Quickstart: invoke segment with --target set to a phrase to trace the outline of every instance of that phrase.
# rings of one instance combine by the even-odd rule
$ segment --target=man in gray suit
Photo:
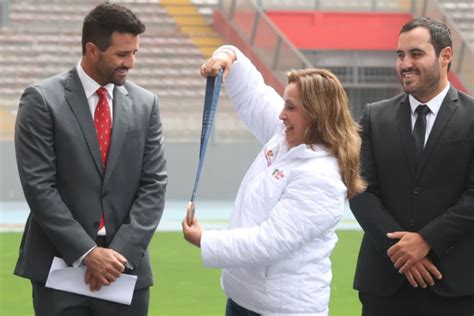
[[[131,11],[119,5],[104,3],[92,10],[84,20],[82,43],[83,57],[79,64],[68,72],[57,75],[26,88],[21,98],[16,125],[15,143],[18,166],[23,190],[31,211],[26,224],[15,274],[31,279],[33,291],[33,303],[36,315],[134,315],[148,315],[149,289],[153,282],[148,247],[163,212],[165,189],[167,181],[161,128],[156,95],[126,80],[127,73],[134,65],[140,36],[146,28]],[[112,283],[124,272],[138,276],[132,302],[129,306],[46,288],[44,285],[54,256],[60,257],[69,265],[86,265],[85,281],[93,292]]]
[[[456,89],[448,82],[448,72],[453,56],[452,41],[450,31],[443,23],[427,18],[416,18],[402,26],[399,36],[396,66],[400,81],[405,92],[390,99],[368,105],[361,119],[363,143],[361,153],[362,173],[368,183],[367,190],[352,199],[349,204],[355,216],[364,230],[364,235],[357,264],[354,286],[358,291],[363,307],[362,316],[422,316],[473,315],[474,311],[474,98]]]

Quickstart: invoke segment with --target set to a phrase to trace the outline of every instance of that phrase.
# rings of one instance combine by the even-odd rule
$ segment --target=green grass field
[[[153,262],[155,282],[151,292],[150,316],[169,316],[200,315],[205,316],[224,315],[225,297],[220,287],[219,279],[220,271],[203,268],[200,259],[199,249],[193,247],[183,240],[180,232],[161,232],[156,234],[150,246]],[[362,233],[358,231],[338,231],[339,241],[332,256],[333,268],[333,278],[330,311],[330,316],[347,316],[360,315],[360,305],[356,293],[352,288],[353,277],[356,260]],[[0,252],[2,256],[0,263],[0,315],[11,316],[22,316],[33,315],[31,299],[31,288],[29,280],[17,277],[12,274],[17,257],[21,233],[0,233]]]

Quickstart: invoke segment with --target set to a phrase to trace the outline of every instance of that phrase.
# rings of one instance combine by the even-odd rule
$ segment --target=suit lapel
[[[414,178],[415,174],[415,158],[414,154],[415,152],[415,148],[413,139],[411,131],[411,112],[408,97],[408,95],[406,95],[399,104],[397,116],[399,132],[400,134],[402,145],[411,176]]]
[[[430,133],[423,152],[417,172],[417,177],[420,175],[427,160],[437,143],[441,135],[445,129],[450,119],[454,113],[456,109],[456,102],[458,98],[457,90],[451,87],[443,101],[439,111],[436,117],[434,124]]]
[[[89,149],[90,153],[99,173],[103,174],[103,169],[100,158],[100,152],[96,132],[86,96],[85,95],[84,90],[75,67],[69,73],[65,85],[65,97],[79,124]]]
[[[114,108],[112,135],[111,143],[107,160],[107,164],[104,182],[104,185],[109,180],[114,168],[115,168],[128,128],[129,121],[132,103],[128,95],[128,91],[122,86],[116,86],[114,90],[113,106]]]

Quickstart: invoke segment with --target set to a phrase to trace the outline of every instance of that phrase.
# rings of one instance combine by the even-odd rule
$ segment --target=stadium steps
[[[467,44],[474,50],[474,2],[471,0],[439,0],[439,5],[442,7],[449,17],[451,17],[454,22],[458,28]]]
[[[190,0],[162,0],[160,3],[174,20],[182,32],[188,36],[191,40],[199,49],[204,57],[208,58],[216,48],[223,44],[223,42],[219,35],[213,30],[208,20]]]

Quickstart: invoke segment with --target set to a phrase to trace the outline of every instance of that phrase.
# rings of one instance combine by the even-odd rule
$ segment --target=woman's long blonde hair
[[[287,73],[289,83],[294,83],[297,85],[304,111],[310,119],[310,126],[306,131],[304,143],[309,144],[322,144],[337,158],[342,179],[348,190],[348,199],[363,191],[366,187],[366,182],[361,178],[360,171],[360,157],[361,139],[359,133],[359,126],[353,119],[350,112],[348,98],[340,82],[335,75],[326,70],[320,69],[306,69],[302,70],[293,70]]]

